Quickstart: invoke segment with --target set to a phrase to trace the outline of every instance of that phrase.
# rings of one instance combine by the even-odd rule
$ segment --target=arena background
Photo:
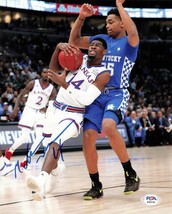
[[[12,56],[21,59],[28,54],[32,62],[32,68],[39,73],[41,66],[48,65],[50,58],[55,46],[59,42],[67,42],[71,27],[78,14],[79,9],[82,3],[91,3],[94,7],[96,12],[94,16],[87,19],[84,25],[82,35],[91,35],[99,33],[105,33],[105,15],[108,9],[115,6],[115,1],[109,0],[102,1],[94,0],[85,1],[81,0],[77,0],[69,1],[65,0],[61,1],[42,1],[30,0],[26,1],[22,0],[0,0],[0,58]],[[171,0],[126,0],[124,6],[131,15],[137,26],[141,40],[138,58],[131,75],[131,84],[136,81],[137,85],[136,88],[130,88],[130,93],[136,97],[139,106],[140,104],[140,99],[144,99],[144,102],[151,103],[156,107],[165,108],[171,108],[171,100],[172,54],[172,5]],[[13,137],[19,133],[17,126],[17,122],[13,123],[1,117],[0,130],[0,144],[4,150],[13,142]],[[81,149],[81,135],[76,139],[65,143],[64,148],[74,150]],[[103,134],[99,136],[97,144],[99,148],[104,148],[109,146],[107,138]],[[123,134],[127,146],[131,146],[125,125],[123,123],[119,128]],[[0,97],[4,92],[4,75],[0,73]],[[19,153],[24,152],[27,144],[20,147]],[[25,86],[21,84],[18,90]],[[34,138],[31,134],[31,144]],[[140,98],[139,95],[142,93],[144,95]]]

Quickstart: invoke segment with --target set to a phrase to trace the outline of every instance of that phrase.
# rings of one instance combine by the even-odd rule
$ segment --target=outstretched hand
[[[61,73],[57,73],[50,69],[48,69],[48,75],[49,79],[50,79],[55,83],[58,85],[59,85],[66,89],[69,85],[66,81],[66,75],[67,69],[63,69],[65,70]]]
[[[126,1],[124,0],[116,0],[116,6],[118,6],[118,4],[122,4]]]
[[[79,14],[80,16],[80,18],[84,18],[92,16],[94,13],[93,6],[91,4],[87,4],[85,3],[81,6]]]

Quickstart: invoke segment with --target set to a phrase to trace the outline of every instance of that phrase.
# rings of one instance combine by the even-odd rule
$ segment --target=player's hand
[[[120,5],[118,4],[122,4],[126,1],[124,0],[116,0],[116,6]]]
[[[71,44],[67,43],[60,43],[57,45],[57,49],[58,47],[59,49],[64,51],[66,55],[72,55],[78,53],[79,49],[75,46]]]
[[[84,3],[81,7],[80,9],[79,16],[82,20],[82,18],[85,19],[87,17],[89,17],[93,15],[94,13],[93,6],[90,4],[88,4]]]
[[[45,114],[47,109],[45,106],[44,108],[43,108],[39,110],[41,114],[42,113]]]
[[[69,85],[66,81],[66,74],[67,70],[66,69],[61,73],[57,73],[50,69],[48,69],[48,75],[51,80],[58,85],[59,85],[66,89]]]
[[[18,111],[17,110],[13,110],[13,112],[9,115],[9,119],[12,121],[14,121],[14,120],[17,115]]]

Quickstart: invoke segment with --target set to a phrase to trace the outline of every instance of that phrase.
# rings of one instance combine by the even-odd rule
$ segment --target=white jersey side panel
[[[51,94],[53,89],[53,85],[51,84],[49,84],[49,86],[47,88],[43,89],[38,78],[37,80],[36,78],[34,86],[32,90],[32,91],[29,92],[28,98],[26,104],[26,106],[36,109],[38,109],[38,110],[43,108],[46,107],[47,104],[49,100],[49,98]]]
[[[88,55],[84,55],[82,64],[78,70],[73,72],[69,72],[69,73],[66,77],[66,81],[72,86],[76,89],[84,91],[86,91],[90,85],[94,82],[99,74],[104,72],[108,70],[103,66],[102,65],[98,66],[90,66],[92,67],[87,66]],[[61,87],[56,98],[57,101],[65,104],[77,107],[85,107],[75,100],[71,98],[70,94],[63,88]]]

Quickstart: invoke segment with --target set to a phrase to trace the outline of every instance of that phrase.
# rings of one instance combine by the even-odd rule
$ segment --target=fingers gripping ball
[[[74,53],[71,55],[66,55],[64,51],[60,51],[58,58],[60,66],[65,69],[66,68],[71,71],[76,70],[81,66],[83,58],[83,54],[80,49],[76,52],[78,53]]]

